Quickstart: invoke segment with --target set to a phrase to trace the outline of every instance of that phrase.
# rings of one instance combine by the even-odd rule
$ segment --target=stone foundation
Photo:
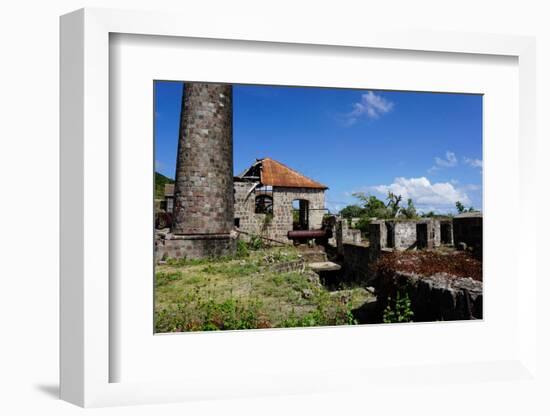
[[[469,278],[456,277],[441,273],[426,277],[397,271],[393,276],[378,276],[376,282],[376,292],[378,305],[381,311],[387,306],[389,297],[395,298],[398,290],[407,293],[411,302],[411,308],[414,314],[413,321],[418,322],[425,321],[482,319],[483,289],[483,283]]]
[[[191,235],[169,235],[161,236],[155,241],[155,257],[156,261],[168,258],[179,258],[196,259],[214,257],[230,256],[234,254],[236,250],[236,238],[229,234]]]

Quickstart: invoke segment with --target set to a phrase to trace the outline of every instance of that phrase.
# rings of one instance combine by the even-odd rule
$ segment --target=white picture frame
[[[61,398],[84,407],[194,400],[199,398],[234,397],[288,393],[292,394],[367,388],[387,384],[398,378],[405,384],[444,382],[450,379],[477,382],[502,379],[515,381],[536,380],[536,305],[534,298],[536,283],[535,250],[528,250],[528,242],[535,241],[536,219],[533,215],[523,215],[534,200],[532,176],[535,168],[535,42],[533,38],[503,35],[385,31],[374,28],[328,34],[321,29],[304,32],[290,29],[283,31],[275,24],[236,33],[231,23],[221,20],[208,26],[203,19],[190,19],[176,14],[98,9],[83,9],[61,17],[61,340]],[[517,327],[516,345],[507,356],[494,361],[442,360],[439,364],[419,362],[413,367],[378,367],[372,362],[367,375],[362,366],[325,369],[320,373],[309,371],[270,373],[269,377],[232,383],[232,378],[222,373],[217,381],[205,374],[175,381],[165,380],[130,382],[112,382],[111,368],[119,358],[111,347],[110,312],[115,309],[109,277],[114,263],[110,255],[110,174],[113,168],[109,155],[109,95],[109,34],[161,36],[255,42],[277,42],[282,49],[291,44],[433,52],[445,54],[492,55],[516,57],[519,70],[519,180],[517,218],[516,270],[523,270],[521,287],[517,292],[515,318],[523,324]],[[328,339],[338,335],[325,331],[291,330],[290,335]],[[484,373],[470,381],[472,373]]]

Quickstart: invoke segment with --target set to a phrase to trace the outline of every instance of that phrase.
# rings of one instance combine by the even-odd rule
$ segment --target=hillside
[[[164,188],[165,184],[173,184],[175,181],[157,172],[155,172],[155,199],[164,199]]]

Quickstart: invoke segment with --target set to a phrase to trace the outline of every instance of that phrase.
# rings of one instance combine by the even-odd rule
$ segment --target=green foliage
[[[353,196],[359,199],[362,203],[364,212],[362,216],[369,218],[391,218],[391,213],[383,202],[375,196],[360,192],[358,193],[354,193]]]
[[[260,312],[262,305],[261,301],[257,300],[245,302],[233,298],[229,298],[221,302],[217,302],[211,298],[207,299],[198,298],[189,298],[190,303],[194,303],[194,308],[189,308],[188,305],[181,304],[171,309],[161,309],[156,315],[156,320],[155,324],[157,332],[205,331],[267,328],[271,327],[270,323],[263,317]]]
[[[459,201],[458,200],[455,204],[457,211],[460,214],[465,212],[465,206]]]
[[[251,235],[248,243],[248,247],[250,250],[257,251],[265,247],[264,240],[259,236],[255,235]]]
[[[397,217],[398,213],[399,213],[400,209],[399,205],[402,199],[402,195],[397,195],[392,192],[388,192],[387,199],[388,202],[387,207],[390,211],[390,218],[394,218]]]
[[[249,252],[249,248],[246,242],[240,239],[238,241],[237,239],[236,254],[237,258],[245,258],[249,257],[250,253]]]
[[[286,272],[277,270],[279,264],[296,261],[301,255],[294,247],[270,248],[253,251],[242,242],[237,245],[248,255],[211,259],[190,260],[186,259],[168,259],[166,263],[156,267],[155,314],[155,332],[205,331],[256,328],[349,325],[358,324],[352,311],[373,297],[362,287],[341,288],[342,293],[331,292],[319,284],[319,279],[312,279],[310,272],[301,268]]]
[[[390,298],[387,306],[384,311],[383,316],[383,323],[393,323],[412,322],[413,314],[411,307],[411,302],[409,297],[407,293],[402,294],[400,290],[397,293],[397,298],[394,300]]]
[[[209,264],[205,267],[201,269],[201,272],[207,274],[222,274],[229,277],[233,277],[245,274],[257,273],[259,270],[258,264],[249,262],[243,262],[243,264],[238,263],[236,264],[233,263]]]
[[[158,287],[164,286],[171,282],[179,279],[182,277],[182,273],[180,271],[176,271],[174,272],[160,272],[156,273],[155,285]]]
[[[293,222],[294,224],[298,224],[300,219],[299,212],[299,211],[295,209],[294,208],[292,212]]]
[[[316,298],[316,302],[315,309],[299,317],[293,308],[287,319],[281,323],[280,327],[300,327],[323,326],[348,325],[357,325],[358,323],[353,314],[350,302],[340,302],[334,303],[328,294],[321,292]]]
[[[362,216],[357,223],[356,223],[354,228],[357,229],[361,230],[361,231],[364,236],[368,236],[368,231],[371,220],[370,218],[366,216]]]
[[[191,266],[200,265],[210,263],[216,263],[228,261],[234,258],[230,256],[222,256],[220,257],[215,257],[199,259],[189,259],[185,257],[183,258],[169,258],[165,259],[167,265],[176,267]]]
[[[171,184],[175,183],[175,181],[157,172],[155,172],[155,199],[164,199],[164,190],[165,184]]]
[[[408,219],[413,219],[418,217],[416,209],[411,198],[410,197],[407,201],[407,207],[403,208],[400,209],[400,216],[401,216]]]
[[[355,228],[360,229],[364,234],[368,234],[368,226],[371,218],[385,219],[402,218],[411,219],[418,218],[418,214],[415,207],[412,199],[408,198],[406,207],[400,207],[403,196],[388,192],[386,204],[375,196],[362,193],[354,193],[353,195],[361,201],[362,206],[354,205],[350,205],[344,208],[340,213],[346,218],[359,217],[360,221],[356,224]]]
[[[365,209],[361,207],[358,205],[348,205],[340,211],[340,215],[344,218],[348,219],[362,217],[365,213]]]

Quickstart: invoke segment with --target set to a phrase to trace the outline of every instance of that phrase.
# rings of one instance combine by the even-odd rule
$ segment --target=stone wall
[[[344,244],[348,243],[351,244],[360,244],[362,239],[361,236],[361,231],[357,229],[350,228],[346,219],[342,219],[342,239]]]
[[[431,219],[432,228],[433,232],[433,246],[438,248],[441,244],[441,221],[437,219]]]
[[[397,272],[391,276],[377,276],[375,285],[378,305],[381,311],[387,306],[389,297],[395,299],[398,291],[402,294],[406,292],[411,302],[411,308],[414,314],[413,321],[418,322],[427,321],[483,319],[483,283],[469,278],[462,278],[448,275],[441,273],[426,277],[407,273]]]
[[[273,187],[273,215],[270,221],[266,221],[266,214],[255,214],[255,198],[258,194],[254,191],[248,193],[255,184],[248,182],[235,182],[235,218],[239,222],[238,230],[250,234],[261,235],[270,239],[290,244],[291,240],[287,239],[287,233],[293,229],[293,209],[292,202],[297,199],[307,200],[309,204],[309,229],[321,229],[324,212],[324,190],[305,188],[293,188]]]
[[[344,244],[356,244],[360,245],[362,241],[361,231],[350,227],[346,218],[337,218],[333,231],[334,241],[329,240],[329,242],[337,247],[338,254],[343,255],[344,253]]]
[[[393,248],[400,250],[404,250],[414,248],[416,244],[416,221],[393,221],[394,243]]]
[[[305,263],[303,259],[293,261],[278,263],[269,266],[267,269],[272,272],[277,273],[301,272],[305,271]]]
[[[238,229],[250,234],[259,235],[266,216],[265,214],[255,214],[255,192],[252,190],[258,183],[242,182],[234,182],[234,198],[235,202],[234,207],[234,212],[235,220],[238,221]]]
[[[370,247],[363,245],[351,244],[343,244],[343,261],[344,259],[343,269],[345,280],[350,281],[359,281],[370,285],[372,276],[368,266],[375,260],[371,256],[372,252]]]

